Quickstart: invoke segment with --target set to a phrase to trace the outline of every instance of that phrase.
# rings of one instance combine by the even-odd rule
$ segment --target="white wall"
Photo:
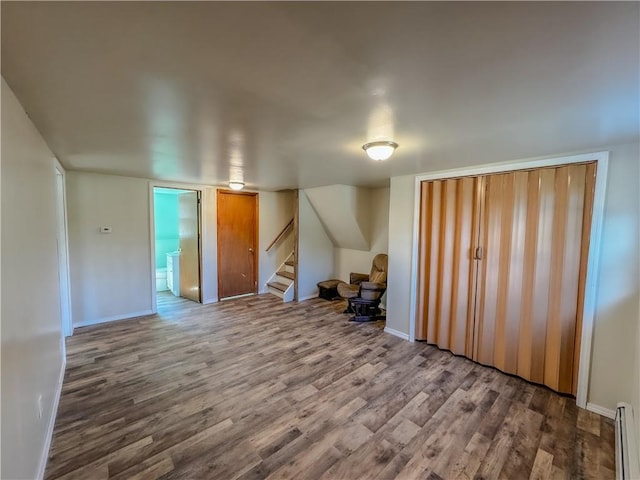
[[[333,278],[334,274],[333,265],[333,243],[326,233],[322,225],[303,190],[299,190],[299,219],[298,270],[298,299],[303,300],[317,295],[318,291],[316,284],[321,281]]]
[[[386,327],[408,335],[409,331],[410,307],[411,276],[413,239],[414,187],[415,179],[414,175],[391,177],[389,209],[389,265],[387,295]]]
[[[368,251],[371,247],[370,235],[371,227],[371,218],[370,201],[371,189],[337,184],[322,187],[310,188],[304,190],[308,200],[333,243],[336,247]]]
[[[218,301],[217,257],[217,189],[214,187],[202,187],[203,192],[201,201],[202,229],[203,234],[201,239],[202,247],[201,258],[202,256],[202,300],[204,304]]]
[[[153,307],[152,285],[155,274],[152,263],[150,219],[151,186],[169,186],[202,190],[202,293],[203,303],[217,302],[217,231],[216,187],[210,186],[175,184],[128,177],[82,172],[68,172],[68,190],[69,228],[72,304],[74,324],[79,326],[132,317],[152,313]],[[263,285],[269,277],[284,260],[284,250],[278,249],[268,254],[263,250],[293,214],[293,197],[291,192],[259,192],[259,285]],[[99,226],[111,226],[112,234],[99,234]],[[280,248],[292,250],[292,238]]]
[[[638,343],[639,301],[639,272],[640,252],[638,226],[638,219],[640,215],[638,171],[639,144],[631,144],[596,149],[610,151],[610,157],[600,269],[598,276],[598,288],[588,402],[614,410],[618,401],[632,401],[640,396],[634,378],[639,382],[636,365]],[[409,175],[391,178],[389,225],[389,253],[390,259],[387,298],[387,327],[409,335],[409,324],[415,176]]]
[[[152,312],[149,198],[148,181],[144,179],[80,172],[67,172],[68,219],[72,301],[72,314],[75,327],[83,325],[147,314]],[[101,226],[110,226],[113,232],[105,235],[99,231]]]
[[[633,389],[636,372],[636,355],[640,292],[640,232],[639,227],[640,205],[640,185],[638,181],[640,168],[638,144],[618,146],[611,150],[602,237],[602,245],[593,342],[591,375],[588,401],[614,410],[618,401],[632,402],[634,395]]]
[[[334,250],[334,270],[336,278],[346,281],[348,281],[350,272],[366,273],[370,272],[372,261],[375,256],[379,253],[388,253],[389,225],[389,198],[390,190],[387,186],[383,188],[369,189],[368,204],[366,207],[371,213],[370,224],[370,232],[367,236],[370,238],[371,246],[369,250],[359,250],[335,247]]]
[[[49,437],[59,393],[59,382],[64,369],[56,238],[55,157],[25,113],[12,91],[2,78],[1,93],[2,106],[1,145],[1,215],[2,221],[1,264],[1,380],[2,463],[0,477],[4,479],[32,479],[42,474],[47,454]],[[38,414],[38,396],[42,396],[42,418]]]
[[[266,284],[269,279],[293,251],[295,237],[292,229],[289,230],[289,234],[284,238],[268,252],[264,251],[286,225],[293,219],[294,211],[294,192],[290,190],[281,192],[259,192],[259,199],[259,293],[264,293],[268,291]]]

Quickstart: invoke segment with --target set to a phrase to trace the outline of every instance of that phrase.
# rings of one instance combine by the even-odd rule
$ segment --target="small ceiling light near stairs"
[[[363,149],[372,160],[378,161],[382,161],[387,159],[391,157],[395,150],[398,146],[398,144],[392,141],[376,141],[367,143],[362,146]]]
[[[242,190],[245,184],[243,183],[245,182],[237,181],[230,181],[229,183],[229,187],[233,190],[237,191]]]

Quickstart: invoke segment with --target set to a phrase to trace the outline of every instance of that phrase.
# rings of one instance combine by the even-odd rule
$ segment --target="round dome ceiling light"
[[[242,190],[245,184],[243,183],[245,182],[237,181],[230,181],[229,184],[229,186],[232,190],[237,191]]]
[[[375,161],[381,161],[386,160],[391,157],[395,150],[398,146],[398,144],[392,141],[376,141],[367,143],[362,146],[363,149],[370,158]]]

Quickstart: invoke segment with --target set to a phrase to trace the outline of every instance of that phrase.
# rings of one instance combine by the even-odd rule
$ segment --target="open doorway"
[[[200,192],[195,190],[161,187],[153,187],[153,193],[156,295],[156,304],[159,311],[169,307],[179,299],[202,303],[201,272],[201,233]]]

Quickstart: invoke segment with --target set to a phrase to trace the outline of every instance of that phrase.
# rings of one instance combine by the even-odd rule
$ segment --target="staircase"
[[[294,253],[292,252],[284,263],[279,268],[277,272],[273,275],[271,277],[267,283],[268,291],[273,294],[283,299],[283,302],[289,302],[293,300],[294,296],[295,267],[294,258]]]

